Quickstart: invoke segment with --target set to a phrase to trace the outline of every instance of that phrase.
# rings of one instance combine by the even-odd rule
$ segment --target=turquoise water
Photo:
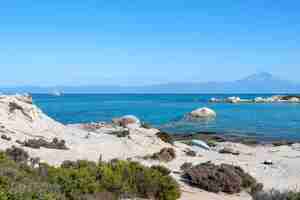
[[[239,96],[242,98],[254,98],[258,96],[267,97],[272,95],[264,94],[265,95],[243,94],[229,95],[211,94],[207,95],[201,94],[189,94],[183,95],[173,94],[149,94],[145,95],[123,94],[70,94],[57,97],[48,95],[37,94],[32,96],[35,103],[42,108],[45,113],[64,124],[97,121],[109,121],[114,117],[130,114],[135,115],[146,122],[162,129],[176,133],[189,133],[203,131],[210,131],[225,134],[244,134],[268,138],[296,139],[300,139],[300,104],[285,104],[281,103],[275,104],[241,104],[209,103],[208,101],[211,97],[224,98],[230,96]],[[182,120],[184,114],[203,106],[209,107],[215,110],[218,116],[215,120],[190,123]]]

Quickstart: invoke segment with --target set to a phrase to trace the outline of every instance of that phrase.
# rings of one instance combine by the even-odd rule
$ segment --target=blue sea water
[[[258,96],[268,97],[272,94],[237,94],[233,95],[215,94],[65,94],[61,96],[54,96],[43,94],[34,94],[33,97],[35,103],[46,113],[53,118],[65,124],[102,121],[111,121],[112,118],[128,114],[135,115],[144,121],[154,126],[164,130],[182,134],[203,131],[207,131],[216,132],[224,134],[238,134],[254,136],[263,138],[292,139],[300,139],[300,104],[287,104],[283,103],[269,104],[238,104],[216,103],[209,103],[208,101],[211,97],[224,98],[230,96],[239,96],[242,98],[254,98]],[[204,106],[214,109],[217,113],[217,117],[215,120],[195,122],[187,122],[182,120],[183,116],[187,113],[195,109]]]

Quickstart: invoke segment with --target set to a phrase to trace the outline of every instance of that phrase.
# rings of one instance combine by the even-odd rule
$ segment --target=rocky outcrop
[[[212,98],[208,101],[210,102],[215,103],[255,103],[300,103],[300,96],[294,95],[289,95],[285,96],[281,95],[273,95],[275,96],[267,97],[256,97],[253,99],[242,99],[239,97],[230,97],[223,99]]]
[[[229,103],[239,103],[241,101],[240,97],[228,97],[225,101]]]
[[[114,118],[112,121],[113,124],[119,126],[121,126],[127,128],[137,128],[141,126],[141,122],[140,121],[136,116],[130,115],[125,115],[125,116],[118,118]]]

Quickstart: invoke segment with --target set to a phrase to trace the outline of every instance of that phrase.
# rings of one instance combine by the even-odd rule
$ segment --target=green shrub
[[[163,166],[159,165],[155,165],[150,168],[158,171],[164,175],[169,175],[171,172],[169,169]]]
[[[135,197],[162,200],[174,200],[180,197],[180,191],[179,186],[175,180],[169,176],[165,168],[158,166],[152,168],[146,167],[136,162],[113,160],[110,162],[101,162],[97,163],[84,160],[72,161],[66,161],[59,167],[53,167],[41,162],[36,168],[29,164],[29,157],[26,156],[26,152],[18,148],[14,148],[6,151],[6,153],[0,152],[0,200],[96,200],[100,199],[111,200],[115,200],[121,198],[133,198]]]

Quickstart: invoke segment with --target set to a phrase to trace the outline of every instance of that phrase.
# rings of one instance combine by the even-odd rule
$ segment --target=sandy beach
[[[239,166],[254,177],[263,184],[265,189],[274,189],[283,190],[300,188],[300,144],[295,144],[288,146],[278,146],[266,145],[248,146],[243,144],[228,142],[221,142],[209,150],[204,149],[187,145],[181,142],[176,142],[172,145],[164,142],[154,134],[160,131],[156,129],[148,129],[140,127],[131,127],[125,128],[110,124],[104,124],[92,130],[87,130],[82,124],[67,125],[67,126],[55,121],[47,116],[36,106],[32,102],[29,96],[0,96],[0,133],[11,137],[11,141],[1,140],[0,149],[5,150],[13,145],[22,146],[15,141],[22,141],[34,138],[42,138],[50,141],[55,137],[65,140],[68,150],[62,150],[42,148],[38,149],[23,147],[33,157],[38,157],[43,161],[56,166],[60,165],[65,160],[72,160],[85,159],[93,161],[97,161],[101,155],[102,160],[110,160],[115,158],[136,160],[147,166],[155,165],[159,164],[168,167],[172,172],[172,176],[180,183],[182,190],[182,200],[194,200],[198,199],[217,200],[244,200],[251,199],[250,195],[244,192],[238,195],[216,194],[204,191],[194,187],[189,186],[182,181],[180,175],[180,167],[183,163],[188,162],[195,164],[203,163],[209,161],[216,164],[226,163]],[[161,162],[141,158],[159,151],[165,147],[169,147],[174,149],[176,153],[176,158],[170,162]],[[218,152],[225,147],[238,151],[240,155],[224,154]],[[109,133],[126,130],[131,134],[127,137],[118,137]],[[198,156],[192,157],[186,155],[186,150],[192,150],[196,152]],[[264,161],[271,161],[273,165],[265,165]]]

